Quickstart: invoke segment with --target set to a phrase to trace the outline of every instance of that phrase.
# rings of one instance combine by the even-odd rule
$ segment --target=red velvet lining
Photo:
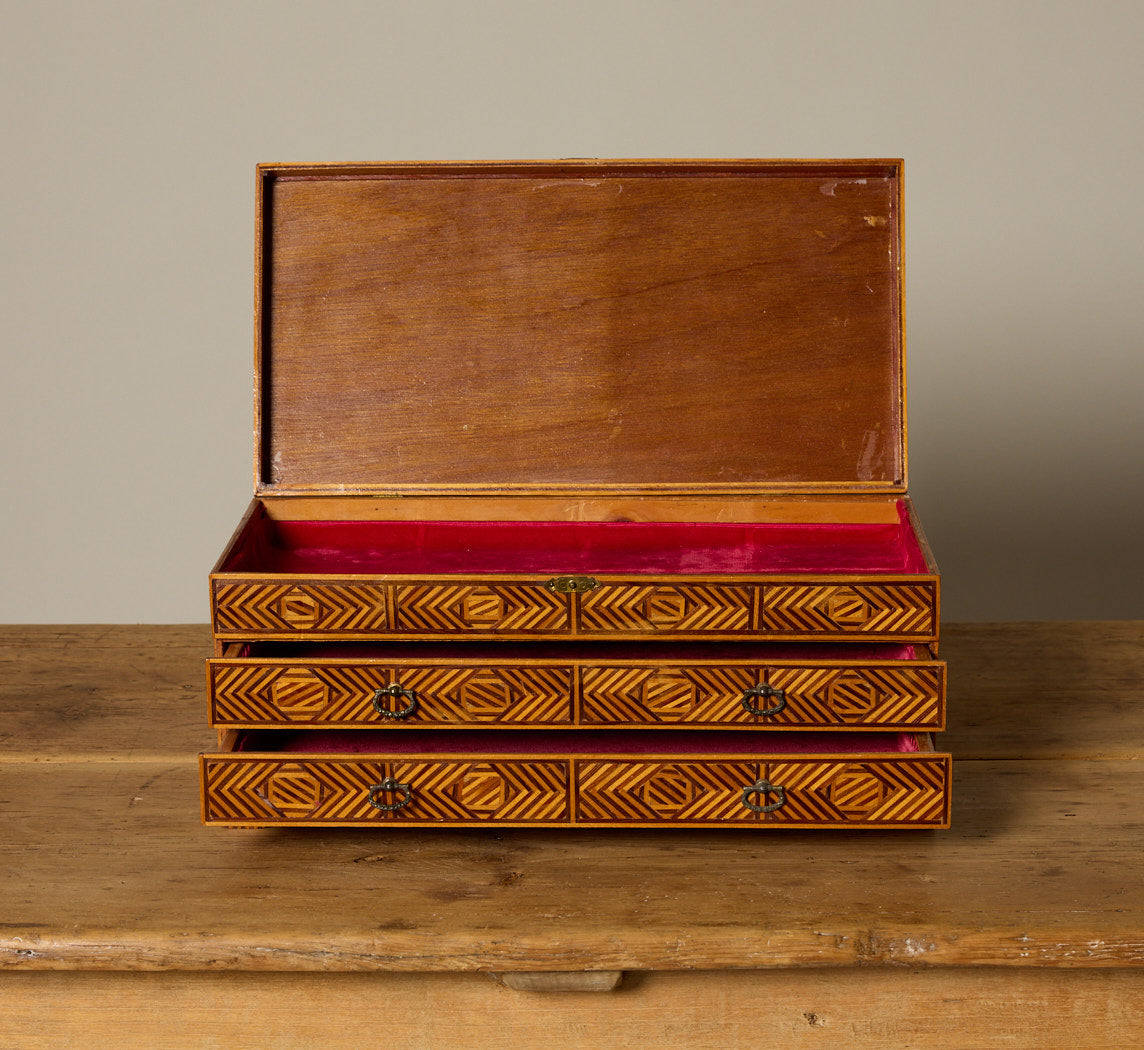
[[[911,733],[841,733],[837,732],[777,733],[712,730],[639,731],[541,730],[450,730],[402,728],[353,730],[244,730],[233,749],[240,752],[389,755],[393,754],[460,755],[478,754],[518,756],[619,754],[630,755],[685,755],[711,759],[726,755],[889,753],[918,752],[917,737]]]
[[[780,663],[815,661],[896,661],[928,658],[929,653],[912,645],[863,643],[701,642],[669,642],[654,639],[610,642],[476,642],[463,640],[444,642],[330,642],[326,643],[258,642],[244,646],[243,657],[316,661],[364,660],[398,664],[427,658],[446,665],[459,660],[508,661],[544,660],[564,664],[579,662],[605,665],[613,661],[648,660],[690,664],[712,661],[769,665]]]
[[[278,521],[256,518],[223,567],[227,571],[309,574],[428,574],[573,573],[682,575],[788,573],[926,573],[926,564],[903,502],[898,502],[898,524],[828,523],[590,522],[381,521]]]

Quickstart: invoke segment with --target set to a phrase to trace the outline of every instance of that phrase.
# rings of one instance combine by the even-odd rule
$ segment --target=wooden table
[[[203,660],[210,647],[207,627],[6,627],[0,681],[0,1046],[233,1047],[751,1047],[1144,1047],[1144,623],[950,625],[941,649],[950,666],[951,729],[938,742],[955,754],[954,829],[943,832],[570,831],[205,829],[199,825],[195,754],[214,743],[206,722]],[[608,987],[616,970],[625,976],[614,992],[526,991],[527,984]]]

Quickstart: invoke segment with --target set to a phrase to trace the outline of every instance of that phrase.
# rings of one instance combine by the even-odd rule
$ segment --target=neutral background
[[[0,403],[2,470],[0,621],[205,621],[207,573],[250,495],[254,163],[280,161],[663,156],[766,157],[905,156],[912,489],[942,569],[947,619],[1144,617],[1144,359],[1141,318],[1144,265],[1144,4],[1029,2],[824,2],[475,0],[471,2],[9,2],[0,5],[2,324]]]

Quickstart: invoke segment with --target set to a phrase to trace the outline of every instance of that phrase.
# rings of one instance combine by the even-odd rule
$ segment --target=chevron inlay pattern
[[[723,725],[764,725],[788,727],[846,725],[936,727],[940,724],[940,680],[937,668],[862,667],[618,667],[584,667],[581,680],[581,710],[584,723],[609,725],[671,723]],[[785,706],[778,713],[761,717],[753,715],[741,704],[744,691],[764,681],[785,693]]]
[[[343,583],[331,583],[298,585],[254,582],[219,582],[214,589],[215,632],[252,636],[307,631],[368,633],[387,630],[388,624],[386,601],[388,587],[383,584],[361,584],[347,581]]]
[[[567,667],[537,667],[453,668],[401,668],[397,673],[403,686],[416,692],[420,706],[418,721],[431,720],[443,723],[568,723],[572,721],[572,670]]]
[[[208,822],[321,823],[459,823],[470,822],[521,823],[526,822],[559,823],[569,820],[567,761],[473,762],[412,760],[388,762],[331,759],[296,761],[252,759],[207,759],[204,786]],[[409,802],[400,808],[384,812],[369,803],[369,789],[389,776],[409,788]]]
[[[662,762],[629,760],[580,760],[578,765],[577,821],[623,823],[627,822],[656,823],[667,821],[690,823],[758,823],[758,816],[742,805],[743,788],[758,780],[758,764],[751,762]]]
[[[534,724],[571,723],[572,718],[572,670],[568,667],[413,667],[343,664],[317,664],[310,667],[214,661],[210,663],[213,722],[219,725],[295,724],[328,725],[390,724],[373,706],[375,690],[396,683],[417,694],[417,709],[407,723],[448,725],[465,723]],[[403,697],[384,697],[384,704],[394,711],[408,703]]]
[[[940,673],[936,668],[870,667],[853,668],[778,667],[767,670],[767,683],[785,693],[786,707],[764,721],[773,725],[838,725],[936,727],[940,724]]]
[[[899,825],[939,825],[944,822],[947,792],[947,762],[936,757],[923,759],[876,759],[858,763],[842,761],[796,760],[767,763],[764,768],[764,779],[783,787],[786,803],[780,808],[765,815],[768,822],[813,826],[822,824]]]
[[[449,634],[468,631],[495,632],[499,634],[554,632],[564,632],[569,626],[568,595],[553,594],[540,584],[405,584],[397,586],[397,626],[401,631]]]
[[[580,597],[579,628],[583,633],[623,631],[654,632],[673,634],[715,632],[726,633],[745,632],[750,629],[752,586],[684,584],[659,585],[618,583],[605,583]]]
[[[935,621],[935,595],[931,583],[898,584],[811,585],[795,584],[768,584],[763,587],[764,612],[763,626],[766,633],[807,634],[851,634],[931,636]]]
[[[584,667],[581,675],[582,721],[593,724],[706,723],[713,724],[752,723],[756,720],[741,704],[742,692],[758,682],[756,671],[750,668],[722,667]]]

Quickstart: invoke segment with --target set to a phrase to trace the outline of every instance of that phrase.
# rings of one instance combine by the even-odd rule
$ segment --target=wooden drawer
[[[675,639],[884,640],[927,642],[937,639],[938,580],[931,576],[873,577],[863,581],[825,577],[757,577],[712,581],[678,578],[591,577],[595,586],[586,593],[555,593],[552,588],[561,578],[492,578],[475,580],[406,578],[258,577],[221,573],[212,578],[212,618],[216,637],[227,639],[440,639],[464,637],[475,639],[613,639],[655,637]]]
[[[222,729],[280,725],[307,727],[371,725],[398,728],[416,726],[653,726],[683,728],[732,726],[767,730],[943,728],[945,715],[945,664],[931,659],[926,648],[909,646],[828,647],[826,651],[808,646],[656,646],[578,644],[566,647],[480,646],[469,656],[462,646],[400,645],[323,646],[253,645],[241,650],[249,655],[208,660],[207,672],[211,724]]]
[[[821,752],[769,742],[752,752],[740,733],[697,733],[653,753],[630,753],[647,746],[642,734],[455,734],[385,736],[365,732],[332,734],[275,732],[232,736],[222,752],[200,756],[204,823],[234,826],[412,825],[530,826],[537,825],[796,828],[800,827],[915,828],[948,826],[950,758],[933,752],[928,738],[898,734],[869,734],[850,751],[838,739],[823,739]],[[902,740],[914,750],[901,752]]]

